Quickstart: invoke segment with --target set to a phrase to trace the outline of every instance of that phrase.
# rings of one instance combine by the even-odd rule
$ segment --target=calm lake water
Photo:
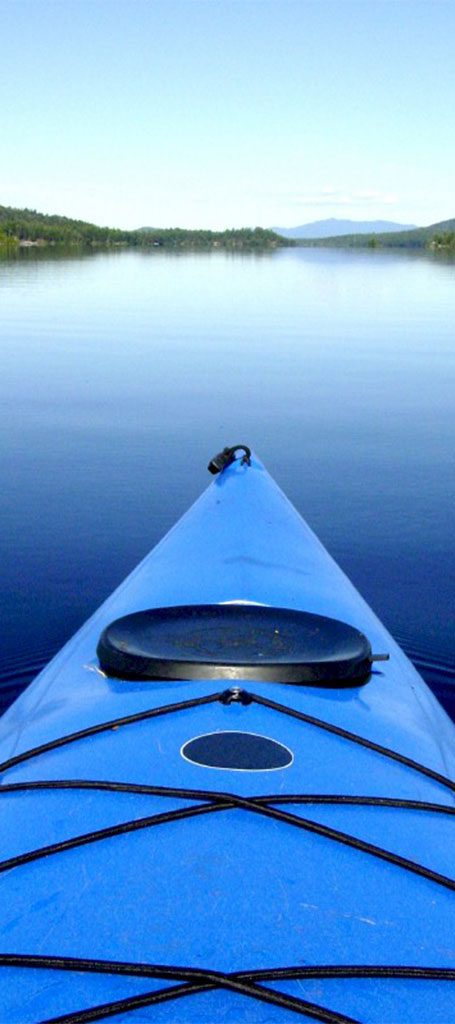
[[[4,708],[209,483],[206,463],[226,443],[244,442],[254,447],[288,495],[426,677],[443,703],[455,715],[454,593],[455,264],[427,256],[304,249],[254,255],[115,252],[60,258],[30,250],[0,264],[0,408],[3,442],[0,455],[1,602],[0,699]]]

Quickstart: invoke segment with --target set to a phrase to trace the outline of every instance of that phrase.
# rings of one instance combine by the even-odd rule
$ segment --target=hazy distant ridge
[[[348,235],[335,235],[325,238],[293,239],[294,243],[300,246],[360,248],[394,248],[417,249],[429,248],[433,250],[441,249],[455,251],[455,218],[414,229],[380,233],[362,233],[358,232]]]
[[[305,238],[309,239],[335,237],[343,235],[383,233],[416,229],[416,225],[402,224],[386,220],[364,221],[345,220],[334,218],[329,218],[290,228],[272,227],[273,231],[287,238],[294,239]]]

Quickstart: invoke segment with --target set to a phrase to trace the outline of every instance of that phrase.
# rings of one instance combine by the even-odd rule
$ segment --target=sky
[[[0,204],[35,209],[124,228],[145,226],[223,229],[244,226],[293,226],[331,217],[427,224],[455,217],[455,0],[181,0],[0,0]]]

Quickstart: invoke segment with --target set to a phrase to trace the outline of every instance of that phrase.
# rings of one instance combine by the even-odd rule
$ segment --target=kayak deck
[[[406,658],[255,458],[249,465],[237,462],[225,469],[186,516],[71,641],[2,719],[1,805],[3,812],[1,879],[0,990],[8,1021],[120,1019],[142,1021],[289,1021],[297,1019],[444,1022],[454,1019],[453,900],[452,864],[454,728]],[[122,616],[180,605],[222,605],[236,610],[256,604],[340,620],[366,636],[373,650],[390,653],[390,661],[374,665],[365,685],[333,688],[250,679],[117,679],[103,674],[95,654],[101,633]],[[213,764],[215,750],[222,744],[224,764]]]

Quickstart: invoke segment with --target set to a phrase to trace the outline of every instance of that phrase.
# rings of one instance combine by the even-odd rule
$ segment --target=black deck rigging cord
[[[204,975],[204,980],[191,982],[122,999],[96,1007],[47,1019],[40,1024],[84,1024],[144,1007],[176,999],[180,997],[220,988],[265,1002],[327,1024],[361,1024],[356,1019],[303,999],[270,989],[253,981],[247,980],[248,976],[209,971],[200,973]]]
[[[73,972],[121,975],[132,977],[148,977],[184,981],[185,984],[147,994],[147,1005],[198,993],[219,987],[221,979],[238,979],[245,982],[253,982],[287,980],[360,978],[448,981],[455,981],[455,969],[386,965],[316,965],[273,968],[227,974],[200,969],[162,965],[86,959],[13,954],[0,954],[0,966],[69,971]],[[41,1024],[80,1024],[135,1009],[144,1004],[137,1001],[145,996],[137,996],[51,1019]],[[291,1008],[315,1019],[341,1024],[353,1019],[300,999],[301,1006]],[[242,992],[257,997],[256,991]]]
[[[263,802],[229,793],[207,791],[202,794],[206,803],[165,812],[123,822],[119,824],[79,835],[71,839],[61,841],[0,861],[0,874],[24,865],[52,855],[117,836],[208,813],[236,808],[256,813],[321,836],[373,856],[425,878],[450,890],[455,891],[455,881],[416,862],[349,834],[320,823],[269,806]],[[173,793],[180,798],[189,800],[191,791],[174,789]],[[156,795],[170,795],[166,787],[161,787],[161,794],[156,787]]]
[[[363,795],[335,794],[306,794],[278,793],[262,796],[251,797],[252,802],[259,804],[263,803],[330,804],[390,807],[455,815],[455,806],[402,798]],[[183,791],[179,788],[160,787],[149,785],[103,780],[73,779],[56,780],[52,779],[11,783],[0,786],[0,796],[6,793],[25,791],[62,789],[97,790],[118,793],[122,792],[140,795],[155,795],[178,796]],[[214,791],[184,789],[188,799],[197,799],[212,798]]]
[[[238,702],[244,704],[257,703],[339,736],[400,763],[439,783],[455,793],[455,783],[445,776],[399,753],[340,727],[262,696],[235,687],[230,690],[218,692],[205,696],[167,705],[164,705],[88,727],[60,737],[25,751],[8,759],[0,764],[0,773],[45,753],[59,748],[72,742],[116,728],[140,722],[169,713],[219,701],[228,704]]]
[[[314,794],[278,794],[267,797],[246,798],[228,793],[88,780],[42,780],[34,782],[11,783],[0,787],[0,792],[17,792],[35,789],[106,789],[113,792],[134,792],[206,801],[200,804],[126,822],[28,852],[0,863],[0,873],[52,854],[125,833],[197,815],[236,808],[261,814],[342,843],[373,855],[451,889],[455,889],[454,881],[419,864],[342,832],[276,808],[271,803],[301,803],[362,804],[366,806],[398,807],[431,812],[453,814],[455,809],[441,804],[382,797]],[[51,969],[99,971],[169,977],[186,983],[52,1018],[41,1024],[83,1024],[183,996],[219,987],[230,989],[329,1024],[359,1024],[351,1018],[332,1010],[257,984],[261,981],[308,977],[395,977],[431,980],[455,980],[455,971],[436,968],[350,965],[304,968],[286,968],[230,974],[210,971],[196,972],[200,980],[196,983],[194,970],[186,968],[161,968],[157,965],[128,965],[128,971],[113,962],[60,957],[38,957],[16,954],[2,954],[0,958],[0,966],[43,967]],[[260,704],[356,743],[414,770],[453,791],[455,786],[450,779],[396,752],[334,725],[261,696],[234,688],[233,690],[163,706],[95,725],[53,740],[8,759],[0,767],[3,772],[28,760],[83,738],[169,713],[218,701]]]
[[[161,706],[111,720],[70,733],[28,750],[12,757],[0,764],[0,774],[26,761],[45,753],[59,748],[77,740],[81,739],[124,726],[144,721],[148,719],[161,716],[174,711],[188,709],[221,700],[222,692],[203,697],[195,698],[180,702]]]
[[[208,972],[201,968],[197,968],[147,963],[33,954],[10,954],[0,953],[0,967],[12,967],[59,970],[68,972],[110,974],[117,976],[159,978],[175,980],[206,980],[207,974],[220,972]],[[273,968],[266,968],[250,971],[227,972],[226,977],[239,977],[256,981],[269,981],[301,979],[326,979],[359,978],[431,980],[455,980],[455,968],[442,968],[404,965],[344,964],[318,964]]]

